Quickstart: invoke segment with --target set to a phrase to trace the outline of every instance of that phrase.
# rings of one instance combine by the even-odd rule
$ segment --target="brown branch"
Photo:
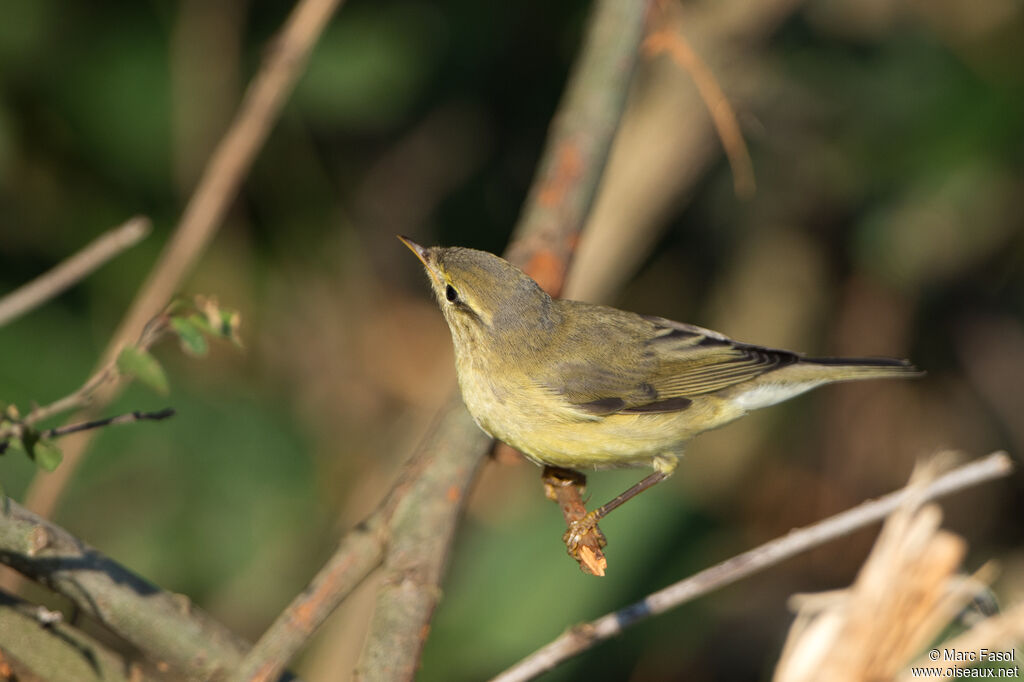
[[[378,512],[360,527],[360,537],[346,537],[328,565],[262,636],[241,667],[236,679],[266,680],[282,668],[319,624],[386,554],[385,577],[358,669],[367,677],[409,679],[419,658],[428,624],[439,595],[439,582],[460,511],[478,464],[492,442],[474,425],[457,395],[447,405],[399,483]],[[571,252],[590,209],[624,105],[648,4],[621,0],[598,1],[571,79],[551,128],[542,160],[507,256],[553,293],[561,289]],[[344,579],[332,580],[340,572]]]
[[[309,584],[274,621],[247,654],[236,670],[232,679],[257,681],[272,680],[341,602],[381,563],[386,547],[385,534],[390,507],[386,502],[371,516],[359,524],[342,538],[338,548]]]
[[[391,679],[412,679],[441,591],[440,584],[444,567],[469,488],[482,461],[492,442],[472,421],[460,400],[454,399],[438,426],[422,445],[416,459],[415,474],[404,491],[397,498],[391,519],[382,585],[377,595],[375,610],[357,668],[356,677],[376,680]]]
[[[494,682],[516,682],[532,679],[605,640],[618,635],[631,626],[809,550],[844,536],[886,517],[913,495],[920,503],[1007,475],[1013,470],[1012,462],[1006,453],[998,452],[964,465],[937,478],[922,490],[910,486],[868,502],[766,543],[709,568],[650,595],[643,600],[584,624],[578,625],[494,678]]]
[[[105,367],[116,357],[122,346],[138,335],[147,321],[163,308],[200,256],[218,228],[240,185],[303,69],[314,44],[331,16],[343,0],[299,0],[249,87],[231,125],[213,153],[175,231],[106,349],[100,365]],[[44,516],[51,516],[63,491],[74,472],[89,442],[89,433],[67,441],[62,466],[47,476],[36,475],[26,495],[26,505]],[[112,392],[97,403],[107,402],[115,396]]]
[[[667,53],[675,63],[689,73],[709,113],[727,156],[733,175],[735,194],[742,198],[751,198],[757,190],[751,158],[734,111],[729,101],[711,70],[681,34],[670,30],[660,30],[649,35],[644,42],[643,49],[650,56]]]
[[[561,290],[578,237],[590,213],[623,112],[650,2],[623,0],[599,0],[595,3],[570,79],[549,130],[544,152],[506,256],[512,262],[523,268],[549,293],[556,296]]]
[[[126,659],[75,627],[62,622],[62,614],[25,602],[5,593],[0,593],[0,665],[5,664],[10,668],[5,672],[0,666],[0,679],[30,680],[39,679],[49,682],[130,682],[148,682],[160,679],[149,666]]]
[[[476,469],[492,442],[472,421],[458,397],[453,397],[385,500],[373,514],[342,539],[338,549],[305,590],[295,598],[253,647],[232,678],[236,680],[271,680],[278,674],[309,637],[361,581],[387,557],[388,574],[402,569],[403,562],[418,560],[423,553],[444,557],[454,533],[454,526]],[[425,518],[427,534],[404,532]],[[409,609],[433,608],[432,604],[417,603],[407,594],[397,598],[410,598]],[[439,580],[440,566],[433,566],[431,575],[423,575],[420,581]],[[386,583],[383,590],[409,588],[409,585]],[[395,650],[384,654],[392,662],[400,658]]]
[[[607,562],[602,550],[606,543],[605,537],[596,524],[589,532],[574,539],[570,538],[573,526],[588,514],[583,498],[585,491],[586,477],[580,473],[572,470],[545,466],[542,475],[542,480],[547,498],[557,503],[569,530],[563,538],[566,543],[569,555],[579,563],[581,569],[586,573],[600,577],[604,576]]]
[[[165,592],[80,541],[62,528],[41,518],[12,501],[8,501],[10,512],[0,517],[0,562],[67,597],[84,613],[94,618],[111,631],[140,650],[151,660],[171,667],[183,677],[205,679],[223,676],[236,667],[248,645],[182,596]]]
[[[58,295],[124,251],[137,244],[150,233],[151,226],[148,218],[137,216],[101,235],[81,250],[42,275],[4,296],[0,301],[0,327],[23,314]]]
[[[572,275],[563,294],[572,299],[608,303],[651,252],[669,221],[689,202],[697,184],[720,151],[713,120],[693,115],[700,107],[708,107],[698,88],[680,88],[679,69],[660,68],[652,59],[644,63],[645,85],[633,98],[609,161],[608,169],[574,262]],[[802,5],[802,0],[766,0],[754,3],[725,0],[708,3],[686,3],[684,16],[677,10],[683,3],[662,0],[656,4],[658,28],[682,34],[704,62],[714,65],[714,75],[726,92],[741,92],[743,98],[757,106],[777,96],[777,88],[750,77],[764,60],[762,48],[768,36]]]

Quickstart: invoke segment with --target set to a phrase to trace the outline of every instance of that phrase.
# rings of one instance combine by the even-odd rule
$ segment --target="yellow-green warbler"
[[[464,402],[478,425],[488,434],[516,448],[538,464],[568,469],[650,466],[655,472],[608,504],[588,514],[572,532],[578,536],[593,528],[598,520],[626,500],[672,474],[687,442],[699,433],[722,426],[753,410],[784,401],[821,385],[843,381],[920,375],[908,361],[883,358],[808,358],[794,352],[741,343],[705,328],[578,301],[553,299],[524,272],[491,253],[465,248],[423,247],[399,237],[422,261],[453,338],[458,379]]]

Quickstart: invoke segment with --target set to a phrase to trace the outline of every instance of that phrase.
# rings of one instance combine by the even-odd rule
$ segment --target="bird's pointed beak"
[[[414,242],[410,239],[401,235],[396,235],[419,259],[423,264],[429,277],[438,285],[442,285],[442,279],[435,265],[431,264],[428,259],[429,249]]]
[[[430,265],[427,260],[427,249],[417,244],[407,237],[400,235],[396,235],[398,239],[404,243],[421,261],[430,271]]]

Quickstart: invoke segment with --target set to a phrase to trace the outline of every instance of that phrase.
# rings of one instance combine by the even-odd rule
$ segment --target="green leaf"
[[[39,466],[47,471],[54,471],[61,462],[63,457],[61,450],[50,440],[40,440],[35,443],[33,450],[34,459]]]
[[[126,347],[120,352],[116,363],[119,370],[134,377],[158,393],[167,394],[169,390],[169,384],[165,373],[161,365],[150,353],[145,350],[134,347]]]
[[[204,356],[208,350],[208,344],[199,327],[190,319],[178,317],[171,318],[171,325],[173,329],[178,336],[183,350],[187,353],[194,356]]]

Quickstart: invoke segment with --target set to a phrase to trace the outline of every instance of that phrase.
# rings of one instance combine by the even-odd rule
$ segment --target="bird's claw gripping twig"
[[[596,524],[600,516],[595,512],[588,513],[583,503],[582,494],[585,489],[586,477],[573,470],[545,467],[542,477],[547,497],[558,503],[568,527],[563,537],[569,555],[579,563],[581,570],[592,575],[603,576],[607,565],[602,549],[608,542]]]
[[[580,565],[581,569],[594,575],[603,576],[607,563],[602,551],[607,543],[606,537],[597,525],[597,516],[594,512],[590,512],[580,519],[569,522],[568,528],[563,537],[569,555],[573,557]]]

